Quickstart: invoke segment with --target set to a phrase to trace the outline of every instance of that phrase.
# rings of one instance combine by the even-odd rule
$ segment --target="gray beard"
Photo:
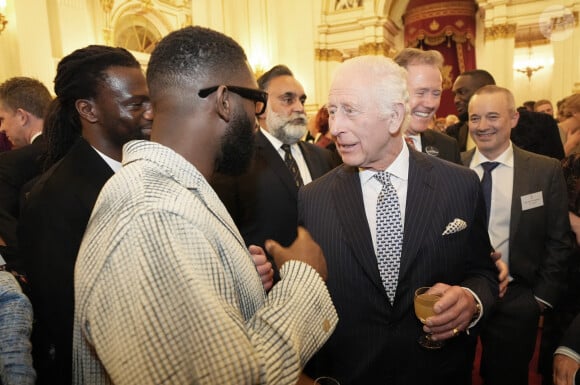
[[[288,123],[283,126],[271,131],[272,135],[278,139],[282,142],[290,145],[298,142],[305,134],[307,130],[306,125],[302,125],[290,124]]]

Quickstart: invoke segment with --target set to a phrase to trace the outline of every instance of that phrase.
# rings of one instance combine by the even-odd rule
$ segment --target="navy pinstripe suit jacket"
[[[321,246],[327,259],[328,271],[327,284],[339,315],[339,323],[332,337],[310,363],[307,372],[313,376],[327,375],[337,378],[341,384],[402,384],[465,383],[456,379],[458,370],[471,373],[471,363],[465,352],[467,346],[473,343],[473,338],[464,334],[447,342],[445,348],[436,352],[424,350],[416,341],[422,331],[422,326],[414,315],[413,294],[416,288],[441,282],[470,288],[482,301],[485,315],[496,301],[498,285],[496,270],[489,256],[491,248],[485,225],[485,212],[479,181],[476,174],[468,169],[416,151],[410,151],[408,187],[402,257],[394,305],[390,304],[383,288],[364,208],[362,192],[357,168],[342,165],[300,190],[299,195],[299,219]],[[448,224],[456,218],[463,219],[468,225],[465,230],[446,236],[441,235]]]

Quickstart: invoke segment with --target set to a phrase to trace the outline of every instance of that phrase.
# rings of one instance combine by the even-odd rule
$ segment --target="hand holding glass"
[[[434,304],[441,298],[441,294],[437,293],[427,293],[431,287],[420,287],[415,291],[414,304],[415,313],[418,319],[424,324],[425,324],[428,317],[436,315],[433,308]],[[430,334],[425,334],[420,337],[418,341],[420,345],[428,349],[440,349],[443,345],[443,341],[432,341]]]

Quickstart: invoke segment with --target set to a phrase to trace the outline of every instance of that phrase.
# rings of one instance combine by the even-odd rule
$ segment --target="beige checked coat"
[[[169,148],[153,142],[135,141],[124,146],[123,169],[107,182],[97,201],[81,246],[75,270],[75,307],[73,377],[75,384],[293,384],[306,361],[327,340],[336,325],[337,317],[324,282],[311,266],[297,261],[287,262],[281,270],[282,279],[266,296],[252,260],[237,229],[222,203],[201,174],[188,162]]]

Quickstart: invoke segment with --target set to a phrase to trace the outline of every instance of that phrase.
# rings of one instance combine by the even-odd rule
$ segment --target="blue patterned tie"
[[[487,220],[488,225],[489,223],[491,202],[492,182],[492,178],[491,171],[495,169],[499,164],[499,162],[482,162],[481,165],[484,171],[483,176],[481,182],[483,193],[484,198],[486,206]]]
[[[290,171],[292,175],[296,185],[298,188],[303,186],[303,181],[301,176],[299,170],[298,166],[293,156],[292,157],[291,149],[289,144],[284,144],[280,147],[285,151],[285,156],[284,160],[286,165]]]
[[[403,231],[399,201],[395,190],[390,180],[390,174],[384,171],[376,174],[375,178],[380,181],[383,186],[378,198],[376,210],[376,224],[377,252],[378,266],[383,285],[392,305],[393,304],[397,285],[403,241]]]

